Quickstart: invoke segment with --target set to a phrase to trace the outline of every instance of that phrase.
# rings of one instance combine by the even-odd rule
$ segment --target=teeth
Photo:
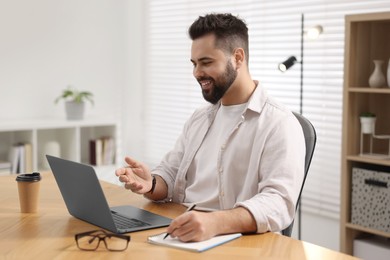
[[[212,81],[202,81],[201,84],[202,86],[206,86],[212,83],[210,82]]]

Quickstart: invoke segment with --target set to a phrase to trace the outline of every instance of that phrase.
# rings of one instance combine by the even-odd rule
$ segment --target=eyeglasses
[[[130,236],[126,235],[117,234],[109,233],[103,230],[96,230],[77,234],[75,236],[76,243],[79,249],[83,250],[92,251],[96,250],[99,246],[99,245],[102,240],[107,250],[112,251],[122,251],[126,250],[130,241]]]

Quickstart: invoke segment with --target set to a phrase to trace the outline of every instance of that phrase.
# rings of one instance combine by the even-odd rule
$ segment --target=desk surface
[[[68,212],[61,196],[57,185],[51,173],[44,173],[41,184],[39,207],[38,213],[30,214],[20,213],[17,186],[14,175],[0,177],[0,259],[85,259],[89,257],[129,259],[232,259],[291,259],[330,259],[335,260],[356,259],[350,256],[308,243],[272,233],[248,235],[202,253],[196,253],[160,246],[152,245],[146,242],[148,236],[163,232],[165,228],[156,229],[130,233],[131,241],[127,250],[123,252],[109,252],[102,248],[94,252],[80,251],[75,244],[74,235],[81,232],[98,229],[97,227],[72,217]],[[150,202],[139,195],[133,194],[121,187],[102,181],[102,186],[110,206],[129,204],[172,218],[184,212],[185,208],[177,204],[158,204]]]

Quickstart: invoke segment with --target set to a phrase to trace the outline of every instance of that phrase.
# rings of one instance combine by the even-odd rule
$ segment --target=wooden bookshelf
[[[365,227],[351,223],[352,167],[380,167],[390,172],[390,159],[376,159],[360,156],[360,124],[359,117],[360,113],[369,111],[375,113],[377,118],[375,127],[376,133],[385,134],[390,134],[390,87],[376,88],[370,88],[368,84],[368,80],[374,68],[373,60],[378,59],[384,61],[383,72],[386,76],[387,66],[390,56],[390,12],[376,13],[349,15],[345,16],[345,49],[344,70],[343,115],[341,170],[341,210],[340,233],[340,248],[342,252],[349,254],[353,254],[353,242],[355,238],[366,235],[374,235],[389,238],[390,233]],[[389,148],[388,145],[378,144],[377,149],[384,151]]]

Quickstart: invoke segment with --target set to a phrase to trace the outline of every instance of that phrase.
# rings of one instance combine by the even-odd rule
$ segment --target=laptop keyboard
[[[137,219],[129,218],[121,215],[115,212],[112,212],[112,215],[115,223],[118,229],[127,229],[131,228],[138,227],[150,226],[150,224]]]

